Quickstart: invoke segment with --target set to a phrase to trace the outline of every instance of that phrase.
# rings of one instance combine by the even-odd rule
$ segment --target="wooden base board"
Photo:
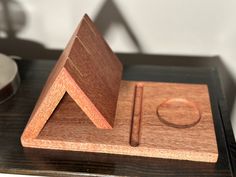
[[[218,158],[218,153],[213,122],[209,97],[207,85],[197,84],[188,84],[145,82],[139,83],[131,81],[122,81],[121,83],[114,125],[113,129],[98,129],[71,98],[68,94],[65,94],[62,100],[36,139],[29,139],[24,141],[24,146],[29,147],[51,149],[94,152],[118,154],[141,156],[197,161],[210,162],[216,162]]]

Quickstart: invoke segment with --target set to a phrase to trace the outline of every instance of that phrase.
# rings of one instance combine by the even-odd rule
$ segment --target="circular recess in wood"
[[[157,115],[160,120],[160,121],[169,126],[177,128],[187,128],[191,127],[195,125],[199,122],[201,118],[201,114],[200,111],[196,105],[192,102],[186,99],[180,98],[172,98],[174,99],[170,99],[160,104],[157,108]]]

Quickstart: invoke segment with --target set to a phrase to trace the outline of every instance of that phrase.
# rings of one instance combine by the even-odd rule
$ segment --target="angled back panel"
[[[80,88],[89,99],[91,102],[108,122],[111,125],[113,125],[116,109],[116,107],[120,84],[122,71],[122,66],[118,58],[114,54],[106,43],[89,18],[85,16],[81,23],[77,33],[66,63],[65,67]]]

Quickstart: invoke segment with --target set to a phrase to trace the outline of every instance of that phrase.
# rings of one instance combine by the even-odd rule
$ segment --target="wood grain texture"
[[[74,99],[79,109],[81,108],[92,122],[99,128],[112,128],[114,121],[117,101],[122,71],[122,65],[98,32],[92,22],[86,14],[77,29],[75,31],[67,46],[60,57],[56,65],[52,71],[44,87],[27,125],[21,139],[24,147],[25,141],[29,141],[37,137],[37,136],[66,92]]]
[[[49,77],[30,119],[22,135],[21,140],[23,146],[28,147],[51,149],[119,154],[150,157],[154,157],[209,162],[216,162],[218,158],[218,153],[207,86],[203,85],[171,84],[164,83],[146,82],[139,83],[130,81],[121,81],[122,69],[122,65],[107,45],[98,32],[89,18],[85,16],[73,36]]]
[[[172,126],[176,128],[187,128],[195,125],[200,121],[201,117],[201,112],[197,106],[191,101],[181,98],[173,98],[165,101],[157,107],[157,114],[159,119],[168,126]]]
[[[135,87],[138,82],[126,81],[122,81],[121,83],[114,127],[113,129],[97,129],[82,111],[77,109],[76,105],[69,95],[65,95],[60,104],[36,139],[29,142],[25,142],[25,146],[29,147],[55,149],[64,150],[81,151],[107,153],[140,156],[166,158],[208,162],[216,162],[218,158],[218,153],[210,104],[207,85],[189,84],[161,83],[149,82],[142,82],[143,86],[142,113],[142,118],[140,122],[139,135],[139,139],[136,147],[130,146],[131,129],[132,125],[131,123],[133,112],[134,97]],[[183,128],[178,128],[167,125],[161,121],[156,113],[157,107],[167,100],[173,98],[181,98],[192,101],[201,112],[201,118],[199,122],[191,127]]]
[[[124,72],[123,79],[142,80],[146,80],[158,82],[199,83],[207,84],[209,88],[213,115],[219,152],[219,157],[217,163],[208,163],[189,161],[183,161],[170,159],[150,158],[133,156],[110,154],[81,152],[75,151],[62,151],[32,148],[23,148],[20,142],[20,137],[38,98],[48,76],[56,62],[53,60],[23,60],[17,61],[19,68],[21,79],[21,86],[14,97],[0,106],[0,162],[1,166],[0,173],[11,173],[28,174],[40,176],[73,176],[90,176],[106,175],[115,176],[156,176],[183,177],[195,176],[220,177],[230,177],[232,170],[231,162],[236,160],[235,155],[230,155],[229,150],[235,151],[235,141],[230,141],[226,145],[226,138],[229,138],[232,131],[230,128],[223,129],[222,121],[229,127],[228,117],[222,116],[221,118],[218,109],[225,110],[225,104],[221,104],[217,106],[218,98],[226,99],[220,90],[220,84],[215,70],[198,67],[193,68],[189,67],[179,67],[159,66],[158,64],[169,60],[173,60],[178,56],[161,56],[157,55],[153,56],[141,54],[118,54],[119,58],[125,60],[126,64],[132,65],[124,68]],[[186,61],[196,61],[197,64],[200,58],[204,61],[215,61],[212,57],[200,57],[195,60],[194,57],[186,57]],[[132,60],[143,61],[146,65],[133,65]],[[156,65],[146,66],[152,58]]]

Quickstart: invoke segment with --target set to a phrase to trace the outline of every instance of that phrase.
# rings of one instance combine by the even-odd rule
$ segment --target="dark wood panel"
[[[142,176],[223,176],[221,177],[231,176],[230,161],[233,163],[235,159],[234,155],[229,158],[230,153],[236,145],[231,141],[226,142],[225,133],[232,132],[227,123],[227,132],[224,132],[224,128],[222,122],[222,118],[218,108],[224,106],[218,103],[221,94],[218,90],[219,85],[215,70],[207,68],[197,67],[176,67],[135,65],[133,64],[125,67],[123,79],[130,80],[138,80],[192,83],[207,83],[209,88],[217,139],[219,154],[219,158],[216,164],[197,162],[184,161],[153,158],[136,157],[117,155],[71,152],[23,148],[20,143],[20,136],[27,122],[32,110],[51,69],[56,62],[50,61],[34,60],[36,61],[20,61],[19,65],[22,81],[21,86],[16,95],[11,99],[0,106],[0,171],[10,173],[32,174],[43,175],[57,175],[67,176],[89,174],[102,174],[119,175]],[[138,55],[140,60],[147,60],[149,56],[143,55]],[[125,58],[126,64],[129,64],[127,58],[133,55],[121,55]],[[152,56],[152,58],[161,59],[157,56]],[[222,115],[226,114],[225,108]],[[163,61],[166,58],[160,57]],[[231,146],[227,147],[227,142]]]

